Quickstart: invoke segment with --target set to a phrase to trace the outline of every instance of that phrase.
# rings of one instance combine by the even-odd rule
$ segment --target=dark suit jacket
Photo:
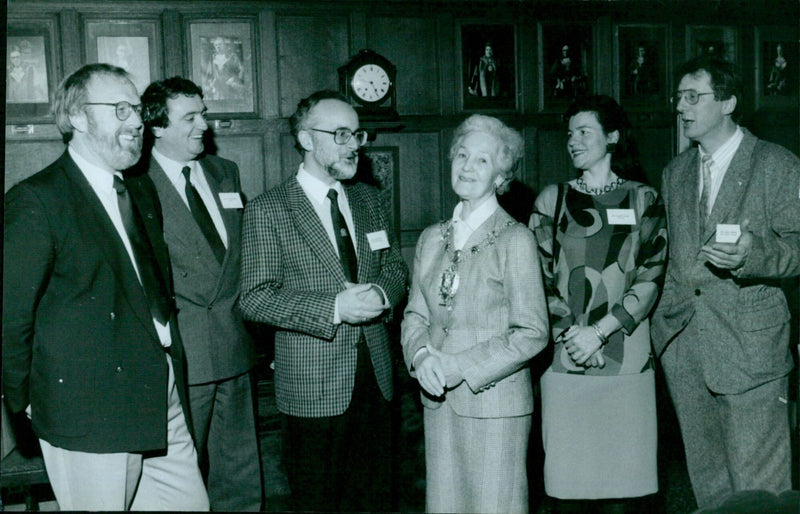
[[[227,379],[248,371],[256,363],[253,341],[245,329],[238,306],[241,251],[241,225],[243,209],[223,208],[219,198],[221,192],[241,193],[238,168],[232,161],[210,156],[199,160],[224,222],[228,240],[227,251],[222,266],[218,263],[208,243],[188,208],[156,160],[151,157],[148,172],[158,192],[164,216],[164,238],[167,244],[172,267],[180,333],[186,352],[189,384],[194,385]]]
[[[789,346],[789,313],[785,297],[780,288],[780,278],[800,275],[800,160],[785,148],[757,139],[744,128],[745,135],[726,173],[704,231],[700,233],[698,178],[700,153],[694,148],[680,154],[664,169],[662,191],[667,213],[670,242],[668,263],[663,294],[652,320],[651,333],[656,354],[661,355],[669,343],[699,344],[704,380],[712,391],[725,394],[737,394],[784,375],[793,367]],[[749,229],[753,232],[753,244],[742,269],[732,272],[718,270],[707,264],[699,253],[701,247],[714,241],[716,224],[741,224],[746,218],[750,221]]]
[[[7,192],[5,209],[3,316],[3,392],[11,412],[19,412],[31,404],[33,428],[38,437],[64,449],[95,453],[159,450],[167,447],[167,396],[168,366],[144,294],[124,245],[95,192],[66,151],[57,161]],[[140,213],[170,294],[168,253],[162,237],[161,214],[154,187],[147,177],[125,179],[133,203]],[[184,357],[173,308],[171,356],[184,410],[186,405]]]
[[[365,336],[378,384],[386,400],[393,398],[392,358],[384,320],[379,318],[360,326],[333,323],[336,294],[344,290],[346,280],[337,254],[315,210],[294,176],[281,185],[249,202],[245,210],[243,230],[241,306],[246,319],[275,326],[275,386],[278,409],[287,414],[300,417],[332,416],[342,414],[350,403],[356,368],[357,344],[361,333]],[[357,243],[358,283],[375,283],[384,290],[392,306],[396,306],[406,294],[407,270],[374,188],[361,183],[344,186],[354,221]],[[391,244],[389,248],[372,250],[366,234],[385,230]]]

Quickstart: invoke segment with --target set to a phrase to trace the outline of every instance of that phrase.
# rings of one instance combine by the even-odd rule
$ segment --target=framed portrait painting
[[[252,19],[233,20],[224,19],[219,21],[191,20],[188,27],[189,56],[192,80],[203,88],[205,102],[211,115],[235,115],[239,117],[255,117],[257,109],[257,87],[254,81],[255,74],[254,43],[254,23]]]
[[[514,24],[484,24],[462,23],[458,32],[460,54],[456,57],[459,64],[460,88],[460,109],[466,111],[486,110],[493,111],[513,111],[517,109],[516,33]]]
[[[399,168],[398,164],[399,150],[398,146],[372,146],[368,145],[362,148],[362,157],[359,161],[357,175],[358,180],[374,186],[377,188],[381,204],[391,224],[396,236],[399,237],[400,226],[399,211],[399,190],[395,185],[399,183]]]
[[[87,62],[104,62],[118,66],[128,71],[140,95],[152,81],[162,78],[161,45],[157,35],[161,33],[159,20],[124,19],[112,20],[97,20],[87,19],[85,23]]]
[[[737,32],[735,27],[721,26],[693,26],[689,25],[686,31],[686,59],[701,56],[711,56],[731,62],[737,62]]]
[[[615,66],[618,71],[615,81],[615,89],[618,93],[622,105],[627,108],[642,108],[650,110],[657,108],[666,108],[669,95],[668,87],[669,79],[668,65],[669,61],[667,41],[667,26],[659,24],[642,24],[638,25],[615,25]]]
[[[8,21],[6,48],[6,118],[8,123],[27,123],[52,121],[53,117],[51,108],[57,76],[55,52],[56,41],[55,20],[48,19],[19,21],[12,19]]]
[[[562,111],[577,97],[591,93],[593,61],[593,33],[591,25],[565,24],[539,24],[539,56],[540,82],[539,86],[540,96],[540,110]]]
[[[800,64],[800,46],[796,27],[756,27],[755,49],[756,71],[756,107],[788,107],[797,106],[800,93],[798,89],[800,78],[798,74],[798,64]]]

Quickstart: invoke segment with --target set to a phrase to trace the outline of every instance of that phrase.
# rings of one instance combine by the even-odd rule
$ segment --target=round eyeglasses
[[[697,104],[701,96],[706,95],[713,95],[715,92],[708,92],[700,93],[693,89],[688,89],[684,90],[678,90],[674,92],[670,100],[676,105],[683,99],[690,105],[694,105]]]
[[[356,130],[354,132],[347,128],[339,128],[334,131],[323,130],[321,129],[311,128],[310,130],[334,135],[334,142],[339,145],[346,145],[350,140],[354,136],[359,147],[365,145],[368,139],[368,132],[363,129]]]
[[[115,103],[87,102],[82,105],[98,105],[111,106],[115,108],[115,113],[118,120],[123,121],[127,120],[130,116],[132,112],[136,112],[140,117],[142,112],[142,104],[133,105],[126,101],[122,101]]]

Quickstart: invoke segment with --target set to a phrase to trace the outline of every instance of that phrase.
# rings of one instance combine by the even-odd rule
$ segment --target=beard
[[[337,161],[326,166],[327,173],[334,179],[339,181],[348,180],[354,177],[357,171],[358,157],[357,153],[351,158],[346,156]]]
[[[113,133],[102,131],[93,116],[88,115],[88,137],[93,152],[107,165],[116,170],[125,170],[137,163],[141,155],[142,145],[142,135],[140,129],[121,126]],[[132,136],[132,141],[121,141],[121,136]]]

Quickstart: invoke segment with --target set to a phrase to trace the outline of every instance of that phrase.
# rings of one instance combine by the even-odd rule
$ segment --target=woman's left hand
[[[448,389],[452,389],[461,383],[464,379],[453,355],[439,351],[430,346],[427,347],[429,352],[440,360],[446,379],[446,386]]]
[[[564,343],[566,350],[574,362],[579,365],[584,365],[589,359],[603,345],[594,329],[591,327],[573,325],[567,330],[559,340]]]

